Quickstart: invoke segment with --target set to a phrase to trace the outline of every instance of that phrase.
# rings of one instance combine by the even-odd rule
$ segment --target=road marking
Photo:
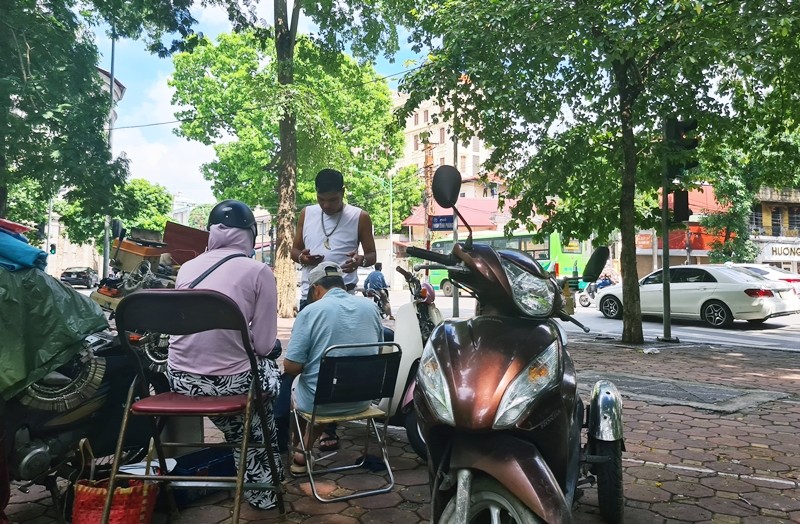
[[[720,472],[711,469],[705,468],[672,464],[668,464],[657,462],[623,458],[621,461],[632,464],[642,466],[656,467],[662,469],[706,474],[710,476],[715,476],[745,480],[751,480],[775,484],[789,488],[800,488],[800,483],[786,479],[762,477],[751,475],[740,474]]]

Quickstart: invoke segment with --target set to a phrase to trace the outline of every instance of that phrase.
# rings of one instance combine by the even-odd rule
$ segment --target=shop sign
[[[795,261],[800,261],[800,243],[793,244],[781,243],[767,243],[762,249],[762,260],[767,261],[786,261],[790,260]]]

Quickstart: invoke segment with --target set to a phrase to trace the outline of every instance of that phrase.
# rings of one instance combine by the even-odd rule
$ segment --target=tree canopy
[[[38,216],[17,215],[14,219],[40,221],[48,201],[62,188],[68,188],[65,198],[70,202],[82,202],[87,212],[101,214],[106,210],[115,187],[121,184],[127,175],[127,162],[123,159],[112,160],[105,133],[110,106],[97,70],[98,56],[91,36],[71,8],[73,3],[55,0],[47,1],[22,0],[0,3],[0,217],[6,213],[8,188],[19,185],[34,189],[43,204],[37,208]]]
[[[514,220],[532,226],[532,210],[548,218],[541,232],[559,231],[569,237],[607,239],[616,228],[621,233],[624,316],[623,340],[642,342],[635,250],[636,228],[652,228],[658,219],[653,210],[661,183],[661,131],[665,117],[699,118],[702,137],[701,161],[713,174],[723,159],[717,153],[720,142],[745,145],[753,132],[764,129],[763,158],[779,159],[793,167],[800,156],[794,136],[797,101],[798,56],[798,11],[784,2],[680,0],[669,2],[634,3],[611,0],[591,3],[544,0],[539,2],[460,0],[431,4],[410,0],[414,42],[433,49],[427,61],[401,85],[411,96],[406,111],[428,98],[435,98],[451,118],[455,107],[462,138],[475,132],[495,149],[487,167],[505,177],[509,197],[519,201],[512,211]],[[785,184],[798,173],[785,168],[772,171],[772,182]],[[681,180],[681,185],[690,186],[693,180]]]
[[[143,179],[131,179],[115,192],[110,215],[121,220],[128,233],[134,228],[146,229],[163,232],[172,210],[173,197],[166,188]],[[86,211],[79,202],[62,202],[57,203],[55,210],[61,215],[60,221],[65,225],[68,239],[75,244],[81,244],[93,241],[101,247],[105,225],[91,213]]]

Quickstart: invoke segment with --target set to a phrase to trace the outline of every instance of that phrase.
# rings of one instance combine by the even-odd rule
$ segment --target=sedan
[[[97,286],[99,281],[98,273],[93,269],[89,267],[70,267],[63,271],[60,277],[61,281],[71,285],[80,285],[89,288]]]
[[[721,265],[683,265],[670,268],[670,289],[671,317],[702,320],[714,327],[729,327],[735,318],[753,323],[761,323],[770,318],[800,313],[800,299],[789,283],[768,280],[745,269]],[[663,270],[658,270],[640,280],[640,292],[641,314],[663,316]],[[600,290],[597,299],[598,308],[606,318],[622,318],[622,285],[615,285]]]

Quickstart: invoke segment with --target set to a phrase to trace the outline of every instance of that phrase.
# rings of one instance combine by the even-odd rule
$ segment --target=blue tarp
[[[20,235],[0,228],[0,267],[4,268],[10,271],[16,271],[25,268],[36,268],[44,270],[47,264],[47,254],[42,250],[28,244],[26,240]]]

